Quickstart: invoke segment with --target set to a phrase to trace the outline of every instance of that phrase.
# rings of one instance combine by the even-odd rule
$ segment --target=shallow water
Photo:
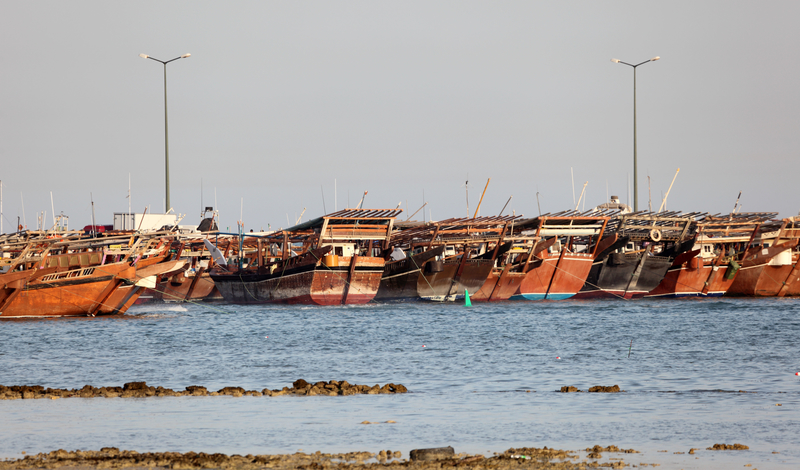
[[[281,388],[300,378],[313,381],[336,379],[361,384],[403,383],[412,392],[404,395],[360,395],[345,397],[174,397],[139,399],[0,400],[0,458],[59,449],[97,449],[108,446],[145,451],[197,451],[247,454],[304,451],[398,450],[453,444],[457,452],[500,452],[510,447],[545,446],[576,450],[599,444],[638,449],[644,454],[603,456],[625,458],[626,463],[661,462],[663,468],[724,468],[752,463],[755,468],[797,468],[800,464],[800,364],[800,299],[726,299],[686,300],[515,302],[463,305],[418,303],[337,307],[200,305],[155,304],[135,307],[124,317],[0,322],[0,384],[72,388],[117,385],[136,380],[175,389],[201,384],[213,390],[232,385],[256,390]],[[627,392],[618,394],[553,393],[567,384],[586,390],[593,385],[617,385]],[[750,445],[750,451],[674,454],[719,443]],[[397,423],[359,425],[364,421]]]

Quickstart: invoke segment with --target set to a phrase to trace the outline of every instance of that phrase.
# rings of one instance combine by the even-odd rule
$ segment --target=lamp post
[[[659,60],[659,55],[650,59],[635,65],[621,61],[617,59],[611,59],[612,62],[627,65],[633,68],[634,74],[634,81],[633,120],[633,147],[634,151],[633,156],[633,174],[634,172],[633,180],[634,188],[633,186],[634,196],[634,211],[638,211],[638,196],[637,173],[637,130],[636,107],[636,68],[646,63]]]
[[[188,53],[167,61],[163,61],[147,55],[145,54],[139,54],[140,57],[153,60],[164,65],[164,97],[165,119],[165,171],[166,193],[166,197],[165,202],[166,206],[165,211],[169,211],[171,209],[170,200],[169,169],[169,158],[168,135],[167,101],[167,80],[166,65],[169,63],[179,59],[190,57],[192,55]]]

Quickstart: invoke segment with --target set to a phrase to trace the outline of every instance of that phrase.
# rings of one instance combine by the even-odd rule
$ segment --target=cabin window
[[[343,256],[343,247],[338,246],[340,247],[334,247],[334,254],[338,256]]]

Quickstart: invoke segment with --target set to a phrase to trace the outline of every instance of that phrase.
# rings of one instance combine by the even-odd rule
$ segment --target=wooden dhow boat
[[[403,301],[407,300],[452,301],[464,298],[467,291],[471,297],[477,293],[491,272],[496,259],[512,246],[503,239],[517,216],[486,216],[471,218],[454,218],[407,227],[392,235],[390,258],[385,267],[376,299],[380,301]]]
[[[678,212],[665,212],[659,213],[637,212],[618,216],[610,221],[606,232],[610,238],[602,242],[585,283],[574,299],[617,298],[629,299],[642,297],[658,286],[676,257],[693,247],[696,228],[696,218],[700,213],[682,214]]]
[[[224,299],[210,276],[209,272],[215,264],[211,253],[205,245],[203,240],[214,240],[224,253],[230,253],[232,247],[238,245],[238,237],[226,236],[202,235],[204,236],[182,236],[172,243],[170,251],[174,253],[172,258],[186,261],[180,268],[163,274],[159,276],[155,287],[141,296],[138,303],[142,303],[150,301],[183,302],[217,301]]]
[[[797,216],[777,221],[772,225],[764,227],[748,248],[740,262],[741,266],[735,280],[727,291],[727,295],[738,296],[773,296],[800,295],[800,253],[798,253],[798,243],[800,239],[800,221]]]
[[[64,317],[69,316],[92,316],[125,313],[145,288],[153,284],[156,276],[179,266],[181,261],[168,262],[169,233],[142,235],[119,238],[35,238],[25,241],[24,246],[11,244],[3,246],[3,257],[0,264],[6,271],[0,275],[0,318]]]
[[[691,251],[684,252],[676,257],[661,283],[644,297],[712,297],[724,295],[733,284],[740,270],[740,264],[746,255],[747,249],[753,241],[763,225],[775,217],[778,213],[734,213],[725,216],[715,215],[706,216],[697,222],[698,229],[695,243]]]
[[[562,300],[572,297],[581,289],[588,275],[610,216],[604,213],[567,211],[555,214],[546,214],[536,218],[516,221],[512,228],[512,234],[505,239],[514,245],[498,262],[479,291],[471,299],[476,300],[496,301],[505,300]]]
[[[244,233],[240,238],[237,263],[231,264],[218,263],[210,272],[210,276],[226,301],[245,304],[276,303],[328,305],[363,304],[373,299],[378,290],[385,262],[382,255],[388,248],[389,238],[395,218],[403,211],[396,209],[345,209],[262,237]]]

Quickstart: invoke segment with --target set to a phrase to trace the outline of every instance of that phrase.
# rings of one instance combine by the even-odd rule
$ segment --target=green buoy
[[[465,289],[465,306],[468,307],[472,305],[470,299],[469,294],[467,289]]]

